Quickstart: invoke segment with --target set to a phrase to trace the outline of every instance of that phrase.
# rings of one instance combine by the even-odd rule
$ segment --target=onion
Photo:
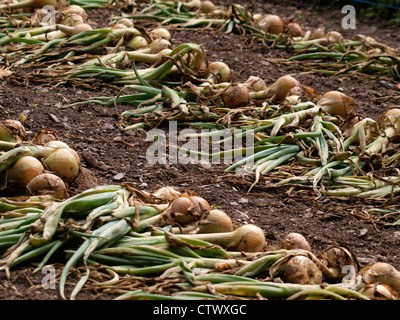
[[[59,177],[53,174],[49,173],[45,173],[38,175],[34,178],[27,184],[26,189],[28,194],[34,196],[45,196],[49,197],[53,199],[64,200],[67,196],[67,192],[65,184],[63,180]]]
[[[13,165],[8,171],[8,180],[13,183],[17,184],[20,188],[25,188],[28,183],[35,177],[43,172],[44,168],[41,162],[37,158],[30,156],[24,156],[17,160]]]
[[[133,28],[134,24],[133,21],[127,18],[121,18],[123,19],[119,19],[116,23],[116,24],[120,24],[124,25],[128,28]]]
[[[372,265],[364,268],[360,272],[363,280],[366,284],[375,283],[381,283],[389,286],[395,290],[400,295],[400,272],[388,263],[381,262],[377,262]]]
[[[392,108],[394,109],[390,109],[383,113],[383,114],[378,120],[378,122],[380,126],[384,131],[386,136],[390,138],[391,138],[396,135],[400,135],[400,109],[396,108]]]
[[[343,118],[354,116],[356,107],[356,104],[354,100],[346,95],[338,91],[329,91],[322,96],[318,102],[317,105],[321,107],[324,112],[328,113],[333,116],[339,116]]]
[[[345,266],[351,266],[358,271],[359,267],[356,257],[348,250],[346,248],[339,246],[331,246],[326,249],[320,253],[319,257],[321,261],[326,267],[324,274],[328,278],[336,280],[340,280],[347,274],[343,272]]]
[[[326,39],[328,44],[334,44],[338,42],[339,40],[343,38],[342,34],[338,32],[334,31],[330,31],[325,35],[325,39]]]
[[[232,74],[230,69],[228,65],[222,62],[218,61],[209,64],[208,69],[210,76],[208,79],[214,83],[223,82],[229,82],[232,78]]]
[[[139,49],[148,46],[148,42],[147,41],[144,37],[140,36],[135,36],[125,45],[128,47],[134,49]]]
[[[78,155],[73,149],[64,147],[56,149],[48,156],[43,159],[43,161],[50,171],[52,172],[68,183],[73,182],[79,174],[80,164],[80,160]],[[61,141],[51,141],[44,146],[54,145],[55,143]]]
[[[151,36],[153,40],[160,39],[170,40],[171,39],[171,35],[169,31],[167,29],[163,28],[156,28],[151,31]]]
[[[201,8],[200,7],[201,12],[206,13],[206,14],[209,13],[213,12],[216,8],[215,4],[212,2],[208,0],[204,0],[206,1],[202,1]]]
[[[311,39],[320,39],[325,37],[326,33],[325,34],[325,29],[322,27],[320,27],[318,28],[311,33],[310,38]]]
[[[293,37],[303,37],[305,33],[300,24],[296,22],[293,22],[289,23],[286,29],[286,33],[290,36]]]
[[[233,231],[233,226],[231,218],[227,215],[224,211],[216,209],[212,209],[209,213],[205,219],[201,220],[198,226],[199,230],[198,233],[216,233],[229,232]]]
[[[191,9],[196,10],[200,8],[202,4],[201,0],[192,0],[189,2],[185,2],[184,5],[187,9]]]
[[[252,18],[255,23],[259,23],[263,18],[264,16],[262,14],[256,13],[254,14],[253,14]]]
[[[81,15],[77,14],[68,14],[61,22],[61,24],[74,27],[75,26],[79,24],[83,24],[84,23],[84,19]]]
[[[55,141],[59,139],[57,134],[55,131],[46,129],[47,130],[43,130],[36,132],[32,141],[33,144],[39,145],[43,145],[50,142],[51,141]],[[66,145],[67,147],[69,146],[67,145]]]
[[[2,141],[19,143],[25,141],[26,139],[26,133],[25,129],[20,121],[7,119],[7,120],[2,121],[0,124],[0,140]]]
[[[284,24],[282,20],[279,16],[270,14],[268,14],[264,16],[262,20],[258,22],[258,24],[262,31],[272,34],[279,34],[283,32],[284,28]]]
[[[225,107],[230,108],[235,108],[242,107],[248,105],[250,101],[250,97],[248,88],[245,86],[241,84],[233,86],[232,86],[227,89],[222,95]]]
[[[245,82],[244,85],[251,91],[262,91],[267,89],[267,86],[264,80],[259,77],[254,76],[250,76]]]
[[[0,5],[0,10],[4,10],[9,8],[13,10],[24,9],[38,9],[48,5],[52,6],[56,8],[57,6],[57,0],[25,0],[23,1],[10,4]]]
[[[85,19],[87,18],[87,14],[84,8],[78,5],[71,5],[69,6],[60,12],[62,14],[65,16],[71,15],[72,14],[76,14],[81,16]]]
[[[128,27],[126,25],[117,23],[117,24],[114,25],[110,28],[115,29],[128,29]]]
[[[258,252],[263,251],[266,244],[265,235],[261,228],[251,224],[247,224],[242,226],[231,232],[211,233],[195,234],[188,236],[181,236],[207,241],[214,244],[220,245],[228,250],[235,251],[254,252]]]
[[[72,27],[73,26],[66,26],[61,24],[57,24],[56,26],[57,30],[61,31],[62,32],[68,36],[72,36],[80,33],[86,31],[94,29],[88,24],[84,23],[83,23]]]
[[[298,255],[291,258],[286,264],[283,274],[282,279],[284,282],[291,283],[311,285],[320,284],[322,283],[323,275],[321,271],[315,263],[309,258],[302,255]]]
[[[168,208],[163,214],[163,219],[169,222],[173,222],[181,225],[185,225],[197,222],[203,218],[209,213],[210,209],[208,202],[204,199],[200,197],[194,196],[190,196],[186,193],[173,200],[171,204]]]
[[[399,296],[391,287],[384,284],[378,283],[371,283],[360,289],[359,292],[372,300],[398,300]]]
[[[287,250],[298,249],[303,249],[311,252],[311,248],[308,242],[303,235],[294,232],[292,233],[287,234],[282,242],[282,248]]]
[[[160,188],[153,193],[153,196],[163,201],[170,202],[174,200],[176,198],[182,195],[181,194],[181,193],[175,190],[174,188],[167,186],[168,187],[164,187]]]
[[[255,93],[254,97],[260,96],[263,99],[270,98],[272,102],[282,102],[287,96],[292,89],[296,87],[301,87],[300,83],[296,79],[288,75],[286,75],[279,78],[270,86],[264,91]]]

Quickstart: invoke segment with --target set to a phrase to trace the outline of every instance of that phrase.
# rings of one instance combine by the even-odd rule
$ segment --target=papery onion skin
[[[6,119],[0,123],[0,140],[10,142],[14,142],[18,143],[22,142],[26,140],[26,132],[24,127],[20,121],[16,120]]]
[[[397,300],[400,298],[399,297],[398,293],[393,290],[390,286],[380,283],[371,283],[362,288],[361,288],[359,292],[365,296],[366,296],[372,300]]]
[[[333,90],[335,91],[330,91],[321,96],[320,100],[316,104],[321,107],[324,112],[328,113],[333,116],[339,116],[343,118],[351,117],[355,115],[356,109],[356,102],[351,98],[341,92]]]
[[[363,280],[366,284],[373,283],[380,283],[388,285],[396,291],[399,296],[400,294],[400,272],[390,264],[382,262],[377,262],[372,265],[364,268],[360,271]]]
[[[34,196],[47,196],[54,199],[60,200],[64,200],[68,195],[66,187],[63,180],[55,174],[48,173],[44,173],[37,176],[33,179],[27,184],[26,189],[28,194]]]
[[[228,65],[223,62],[219,61],[215,61],[215,62],[210,63],[208,67],[208,70],[210,74],[210,80],[212,80],[212,82],[229,82],[232,78],[232,74],[230,69]]]
[[[249,225],[244,225],[233,231],[234,238],[237,238],[225,247],[229,250],[248,252],[259,252],[263,251],[265,246],[266,246],[266,242],[265,235],[262,229],[254,225],[247,224]]]
[[[282,19],[277,15],[267,14],[258,22],[259,27],[264,31],[271,34],[279,34],[283,32],[284,28],[284,23]]]

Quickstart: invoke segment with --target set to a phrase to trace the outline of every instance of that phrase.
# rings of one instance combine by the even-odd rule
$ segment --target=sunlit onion
[[[174,188],[168,186],[160,188],[153,193],[153,196],[163,201],[164,202],[170,202],[174,200],[176,198],[182,195],[181,194],[181,193],[174,189]]]
[[[24,156],[17,160],[13,165],[8,171],[8,180],[14,183],[20,187],[25,188],[28,183],[35,177],[43,172],[44,168],[41,162],[37,158],[30,156]]]
[[[229,232],[233,231],[233,224],[231,218],[222,210],[216,209],[212,209],[209,213],[205,219],[201,220],[198,226],[198,233],[216,233]]]
[[[359,266],[356,257],[347,249],[341,246],[331,246],[321,252],[319,256],[321,261],[327,268],[328,272],[324,272],[325,276],[331,279],[340,280],[346,275],[348,271],[345,267],[351,267],[358,272]]]
[[[330,91],[322,95],[320,99],[316,104],[321,107],[323,111],[333,116],[339,116],[343,118],[354,116],[356,109],[356,103],[353,99],[342,93],[338,91]]]
[[[272,99],[270,100],[273,102],[281,102],[285,100],[289,93],[293,88],[299,87],[301,86],[299,82],[293,77],[288,75],[286,75],[277,79],[267,90],[267,96]]]
[[[131,40],[127,42],[126,46],[132,49],[139,49],[148,46],[148,42],[147,41],[144,37],[140,36],[136,36],[131,39]]]
[[[43,159],[43,161],[49,170],[58,176],[66,182],[70,183],[74,181],[79,174],[80,164],[80,160],[78,155],[73,149],[69,148],[58,148],[47,157]],[[46,145],[50,144],[55,143],[55,141],[52,141]]]
[[[190,196],[186,194],[182,194],[182,195],[174,199],[171,204],[168,208],[163,214],[164,216],[164,220],[169,221],[176,223],[180,225],[185,225],[189,224],[194,223],[205,217],[209,213],[210,209],[208,202],[204,199],[200,197],[194,196]]]
[[[131,19],[125,18],[121,18],[123,19],[119,19],[116,23],[116,24],[120,24],[124,25],[128,28],[132,28],[134,25],[133,21]]]
[[[79,24],[83,24],[84,22],[84,20],[82,16],[78,14],[68,14],[61,22],[61,24],[74,27],[75,26]]]
[[[71,5],[61,11],[61,15],[62,13],[65,17],[66,16],[73,14],[76,14],[81,16],[85,19],[87,16],[87,14],[84,8],[78,5]]]
[[[170,40],[171,39],[171,35],[169,31],[167,29],[163,28],[156,28],[152,30],[151,30],[150,34],[151,34],[153,40],[160,39]]]
[[[232,78],[232,74],[230,69],[228,65],[220,61],[209,63],[208,70],[210,74],[209,80],[210,80],[215,83],[222,82],[229,82]]]
[[[258,23],[258,24],[261,30],[268,33],[273,34],[279,34],[283,32],[284,28],[284,23],[280,17],[276,15],[268,14],[267,13]]]
[[[200,7],[201,12],[208,14],[209,13],[213,12],[216,8],[215,4],[211,1],[207,0],[203,1],[202,0],[201,9]]]
[[[45,196],[52,199],[64,200],[67,196],[67,192],[66,187],[64,182],[61,178],[54,174],[48,173],[45,173],[38,175],[34,178],[27,184],[26,189],[28,194],[34,196]]]

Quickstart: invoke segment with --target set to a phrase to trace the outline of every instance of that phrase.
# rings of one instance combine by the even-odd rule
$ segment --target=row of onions
[[[397,299],[399,292],[399,272],[387,263],[376,263],[360,270],[356,258],[347,248],[337,245],[329,247],[315,255],[308,242],[300,233],[289,233],[276,248],[267,243],[264,233],[259,227],[247,223],[235,228],[228,214],[193,193],[182,193],[171,187],[163,187],[152,193],[138,189],[130,184],[100,186],[86,190],[65,200],[40,200],[35,196],[22,201],[17,199],[1,199],[0,245],[2,253],[0,268],[9,275],[10,269],[22,264],[33,264],[38,272],[45,265],[52,262],[57,252],[64,252],[65,261],[59,279],[60,294],[63,299],[75,299],[81,290],[94,286],[105,293],[117,295],[117,299],[223,299],[231,298],[252,299],[336,299],[340,300]],[[78,280],[69,297],[65,293],[68,277],[75,267],[83,268],[84,274]],[[347,274],[345,266],[353,268],[354,272],[351,281],[342,280]],[[161,294],[149,289],[149,282],[158,284]],[[131,289],[126,288],[127,281],[133,284],[140,282]]]
[[[362,35],[357,35],[352,39],[346,39],[337,31],[327,31],[322,27],[312,30],[305,30],[298,21],[287,19],[273,14],[253,13],[239,4],[233,4],[227,8],[215,6],[211,1],[191,0],[193,1],[181,2],[155,1],[153,5],[147,6],[137,13],[129,14],[122,12],[120,16],[135,20],[151,19],[161,23],[161,25],[171,25],[175,27],[193,28],[198,27],[212,27],[219,28],[224,32],[238,32],[256,40],[270,47],[301,53],[288,59],[268,60],[279,63],[297,64],[310,71],[326,74],[384,74],[391,78],[400,79],[399,63],[399,50],[386,45],[377,41],[373,38]]]

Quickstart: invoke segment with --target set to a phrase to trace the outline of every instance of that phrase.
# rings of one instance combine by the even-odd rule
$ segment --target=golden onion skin
[[[25,156],[17,160],[14,164],[8,171],[8,180],[15,183],[17,185],[22,188],[25,188],[28,183],[39,174],[43,173],[44,169],[43,165],[39,160],[34,157],[30,156]]]
[[[58,176],[66,182],[69,183],[73,182],[79,174],[80,164],[79,156],[77,155],[75,151],[69,148],[61,148],[57,149],[47,157],[43,159],[43,161],[49,170]]]
[[[323,279],[323,275],[321,271],[315,263],[309,258],[302,255],[298,255],[291,258],[287,263],[284,270],[282,278],[284,282],[300,284],[306,284],[310,285],[321,284]]]

